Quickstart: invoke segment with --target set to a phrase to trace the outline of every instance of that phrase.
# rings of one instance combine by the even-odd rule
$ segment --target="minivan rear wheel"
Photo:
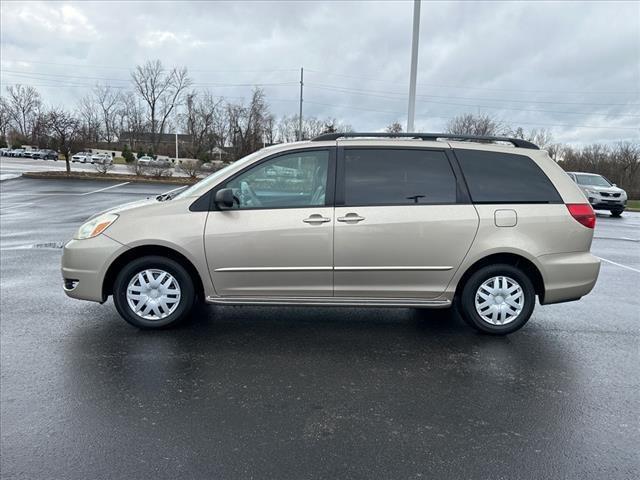
[[[164,328],[176,325],[188,317],[195,301],[195,290],[192,278],[184,267],[174,260],[159,256],[147,256],[135,260],[126,265],[118,274],[114,283],[113,294],[115,306],[122,317],[129,323],[139,328],[148,329]]]
[[[462,316],[469,325],[483,332],[498,335],[502,335],[514,332],[524,326],[532,314],[535,304],[535,291],[532,283],[528,276],[521,270],[511,265],[503,264],[486,266],[473,273],[464,285],[460,299],[460,308]]]

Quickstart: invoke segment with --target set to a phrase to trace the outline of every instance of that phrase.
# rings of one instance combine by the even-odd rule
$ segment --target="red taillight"
[[[595,227],[596,219],[595,213],[590,204],[566,204],[567,208],[574,219],[586,227],[592,229]]]

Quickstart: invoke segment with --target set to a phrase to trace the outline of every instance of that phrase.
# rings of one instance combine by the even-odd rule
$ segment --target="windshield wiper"
[[[181,191],[188,187],[189,186],[183,186],[168,192],[156,196],[156,200],[161,202],[164,201],[171,200],[177,194]]]

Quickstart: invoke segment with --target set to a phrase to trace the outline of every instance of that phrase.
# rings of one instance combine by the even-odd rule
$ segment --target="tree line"
[[[65,108],[45,105],[39,92],[33,86],[19,85],[7,86],[0,96],[0,144],[15,147],[24,144],[56,149],[67,158],[67,170],[71,153],[86,148],[118,149],[127,152],[127,159],[134,159],[131,152],[174,156],[174,132],[179,132],[180,156],[206,162],[224,156],[224,161],[233,161],[270,144],[312,138],[323,133],[354,131],[350,125],[332,118],[303,117],[301,133],[298,115],[287,115],[277,118],[272,114],[263,89],[255,88],[248,99],[235,102],[215,95],[209,90],[196,88],[186,68],[167,68],[157,59],[135,67],[130,73],[130,88],[118,88],[107,85],[96,85],[73,106]],[[455,117],[447,124],[447,132],[457,134],[508,136],[529,140],[543,148],[565,169],[600,173],[627,190],[635,198],[640,198],[640,147],[639,143],[621,142],[615,145],[593,144],[578,148],[557,143],[547,129],[527,129],[506,125],[487,115],[464,114]],[[386,127],[387,133],[402,132],[402,124],[395,122]]]
[[[180,156],[208,161],[219,157],[214,152],[225,151],[225,161],[232,161],[270,144],[310,138],[324,132],[350,131],[351,127],[332,118],[304,117],[300,133],[298,116],[285,116],[278,119],[272,114],[263,90],[255,87],[247,101],[234,102],[214,95],[211,91],[195,88],[186,68],[166,68],[158,59],[136,67],[131,73],[131,86],[127,90],[107,85],[97,85],[70,108],[47,106],[35,86],[11,85],[0,96],[0,143],[14,147],[25,144],[56,149],[68,159],[72,151],[87,148],[117,149],[172,156],[174,151],[173,132],[180,132]]]

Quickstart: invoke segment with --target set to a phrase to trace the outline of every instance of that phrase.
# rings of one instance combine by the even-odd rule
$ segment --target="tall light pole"
[[[300,77],[300,87],[299,110],[299,120],[298,139],[299,141],[303,140],[302,135],[302,119],[303,97],[303,68],[301,68]]]
[[[415,111],[416,84],[418,55],[420,16],[420,12],[421,0],[414,0],[413,19],[412,49],[411,54],[411,67],[410,76],[409,99],[408,109],[407,132],[413,132],[414,128]]]

